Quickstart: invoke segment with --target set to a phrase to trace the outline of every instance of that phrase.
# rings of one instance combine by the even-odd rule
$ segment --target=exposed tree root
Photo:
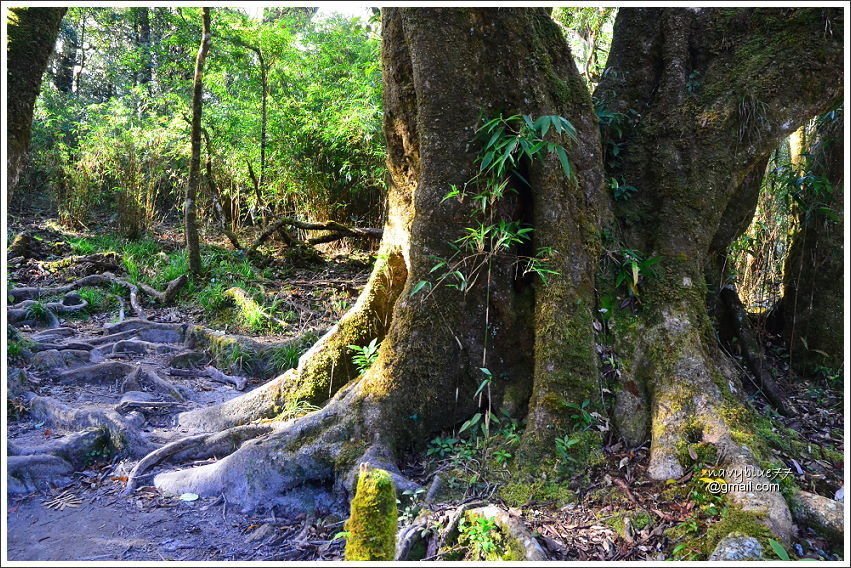
[[[128,364],[112,361],[114,362],[103,362],[62,372],[58,375],[57,379],[60,384],[115,384],[122,380],[129,374],[134,371],[135,367]]]
[[[49,329],[33,335],[32,338],[35,341],[54,340],[58,338],[69,337],[73,336],[77,334],[77,330],[69,327],[59,327],[57,328]]]
[[[748,414],[740,399],[740,384],[733,368],[720,354],[713,356],[707,350],[699,333],[700,325],[684,306],[676,308],[663,308],[657,320],[639,318],[643,323],[635,326],[626,339],[633,346],[632,359],[623,369],[623,380],[645,385],[649,403],[643,402],[643,407],[648,408],[651,427],[650,461],[647,472],[650,477],[657,480],[678,479],[684,474],[683,454],[688,444],[700,442],[714,446],[731,488],[750,481],[754,486],[763,483],[767,489],[770,479],[749,476],[743,472],[760,472],[759,462],[748,447],[735,441],[732,421]],[[726,496],[740,508],[764,516],[765,523],[782,541],[789,542],[792,525],[788,507],[779,491],[742,491],[730,491]],[[620,422],[628,422],[630,417],[619,416]]]
[[[58,456],[42,454],[35,455],[13,456],[7,457],[7,493],[27,493],[38,490],[49,488],[50,483],[63,484],[68,482],[74,470],[72,465]]]
[[[187,282],[188,278],[184,273],[168,283],[165,290],[161,293],[148,285],[140,283],[139,287],[148,295],[164,305],[169,304],[184,285]]]
[[[152,444],[142,435],[138,428],[144,421],[144,417],[137,413],[131,413],[125,417],[112,410],[90,409],[79,409],[70,407],[49,397],[43,397],[28,393],[24,398],[31,416],[47,423],[54,427],[78,431],[87,429],[104,427],[108,429],[113,446],[118,450],[132,457],[141,457],[154,449]]]
[[[184,460],[193,459],[197,460],[212,457],[221,457],[229,454],[237,450],[243,442],[266,434],[275,428],[270,424],[252,424],[236,427],[213,434],[202,434],[183,438],[165,445],[150,453],[139,461],[129,474],[124,494],[133,493],[137,487],[141,476],[147,471],[156,465],[170,458],[179,457]]]
[[[209,366],[201,370],[193,369],[182,369],[172,368],[168,370],[170,374],[178,376],[208,377],[212,380],[220,383],[233,385],[236,390],[243,391],[247,383],[246,379],[242,377],[228,375],[220,371],[214,367]]]
[[[64,294],[86,286],[108,286],[112,284],[120,285],[128,290],[130,298],[130,305],[138,317],[143,320],[148,319],[139,299],[139,287],[117,277],[109,271],[103,273],[86,276],[66,285],[54,287],[19,287],[11,289],[8,293],[14,302],[21,302],[25,300],[36,300],[43,297]],[[160,293],[147,286],[143,286],[143,291],[159,301],[165,303],[171,300],[186,280],[185,274],[170,282],[164,292]],[[10,309],[19,309],[20,305],[11,307]],[[85,306],[72,309],[76,310],[83,309]],[[72,308],[66,308],[65,311],[71,311]]]
[[[792,517],[802,525],[812,527],[838,545],[843,542],[845,527],[843,503],[815,494],[804,491],[798,491],[792,494],[790,501]]]
[[[295,370],[290,370],[253,390],[215,406],[197,409],[182,413],[178,417],[178,423],[182,428],[198,430],[205,432],[213,432],[260,419],[268,419],[273,417],[283,409],[283,394],[286,390],[286,384],[296,376]]]
[[[68,350],[91,351],[96,347],[88,343],[80,342],[71,342],[64,344],[60,344],[44,342],[39,342],[30,346],[30,350],[34,353],[51,350],[62,351]]]
[[[361,461],[389,472],[399,491],[418,487],[401,475],[385,442],[381,440],[379,431],[371,429],[368,424],[377,418],[380,411],[370,406],[361,390],[360,381],[341,391],[322,409],[295,420],[280,423],[266,436],[246,442],[237,451],[214,463],[191,469],[162,473],[154,477],[154,483],[159,489],[173,493],[191,492],[207,496],[223,494],[229,502],[239,503],[244,510],[275,504],[303,511],[304,507],[328,510],[336,506],[347,493],[351,494]]]
[[[175,401],[167,401],[161,400],[156,396],[146,392],[133,390],[123,390],[124,394],[118,405],[114,409],[121,414],[137,411],[146,416],[151,413],[155,414],[172,413],[182,405]]]
[[[53,455],[61,458],[70,464],[74,468],[78,470],[88,465],[89,456],[90,452],[109,443],[109,432],[103,428],[92,428],[79,432],[75,432],[61,439],[44,444],[22,448],[9,444],[9,455],[27,456],[32,455]]]

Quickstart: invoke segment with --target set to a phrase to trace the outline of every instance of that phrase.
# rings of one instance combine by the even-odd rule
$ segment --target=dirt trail
[[[204,374],[210,357],[202,351],[194,351],[187,339],[185,324],[128,319],[117,325],[98,322],[72,323],[42,331],[21,331],[34,353],[25,372],[11,371],[19,379],[12,396],[30,408],[8,424],[9,458],[7,525],[8,560],[235,560],[340,558],[343,541],[328,542],[333,534],[341,530],[342,520],[337,515],[319,519],[305,517],[285,518],[273,509],[246,516],[220,498],[165,495],[149,484],[158,465],[140,477],[137,490],[127,496],[124,487],[135,463],[152,449],[196,433],[176,425],[179,412],[221,403],[238,395],[240,382],[224,384]],[[50,499],[64,496],[75,500],[59,510],[49,508]],[[216,455],[194,462],[199,465],[216,459]],[[183,367],[184,373],[175,374],[174,367]]]

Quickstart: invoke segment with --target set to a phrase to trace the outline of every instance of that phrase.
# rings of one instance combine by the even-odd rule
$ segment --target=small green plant
[[[354,352],[352,359],[353,363],[356,367],[360,375],[367,371],[377,358],[379,349],[381,344],[377,338],[373,338],[367,346],[347,345],[348,349]]]
[[[223,309],[228,305],[229,301],[224,295],[227,288],[222,282],[215,279],[211,279],[209,284],[202,289],[197,295],[197,301],[208,315],[212,315]]]
[[[557,457],[564,462],[576,462],[576,460],[570,453],[571,448],[582,441],[578,438],[574,438],[569,435],[555,438],[554,442],[555,444],[555,449]]]
[[[615,200],[624,201],[630,199],[637,190],[634,186],[625,184],[622,180],[612,177],[610,180],[610,189]]]
[[[622,249],[619,251],[609,252],[609,255],[615,260],[617,268],[617,272],[615,280],[615,286],[618,287],[625,285],[628,295],[634,298],[639,296],[639,287],[643,279],[647,279],[656,275],[652,266],[661,261],[661,257],[644,258],[640,252],[630,249]]]
[[[420,488],[413,490],[406,490],[401,493],[406,502],[404,503],[397,499],[397,506],[402,509],[398,517],[399,524],[407,524],[417,517],[422,508],[421,501],[424,496],[425,489]]]
[[[99,436],[94,442],[90,450],[85,455],[84,463],[88,467],[108,459],[112,455],[114,448],[110,438],[109,431],[105,428],[101,428],[99,431]]]
[[[493,456],[495,461],[499,464],[505,463],[509,461],[513,458],[513,454],[506,450],[502,449],[498,449],[493,452]]]
[[[530,115],[514,115],[507,118],[500,115],[484,122],[477,130],[470,143],[483,143],[474,162],[479,166],[478,172],[462,186],[452,185],[443,200],[455,199],[461,202],[468,200],[473,204],[473,225],[464,229],[464,234],[449,244],[455,252],[450,258],[432,257],[436,262],[430,272],[441,272],[435,284],[427,280],[419,281],[410,292],[412,296],[423,290],[431,290],[439,283],[466,292],[477,280],[481,270],[488,271],[488,286],[491,266],[495,256],[506,254],[519,245],[531,241],[532,228],[514,220],[498,219],[496,215],[496,204],[509,192],[516,191],[515,184],[530,185],[521,172],[521,164],[524,159],[532,163],[543,151],[556,156],[566,177],[572,181],[576,178],[563,145],[547,139],[547,133],[551,131],[572,141],[576,141],[576,131],[572,124],[563,117],[546,114],[533,120]],[[517,264],[523,267],[524,273],[535,273],[545,281],[547,275],[557,273],[546,266],[546,259],[553,251],[541,248],[531,258],[515,255]]]
[[[450,455],[455,451],[456,445],[459,442],[459,438],[449,437],[437,437],[430,442],[430,446],[427,451],[427,455],[436,455],[441,458],[444,458]]]
[[[774,552],[781,561],[790,561],[791,559],[788,553],[781,543],[773,539],[768,539],[768,543]]]
[[[497,552],[499,543],[503,539],[494,518],[474,517],[471,523],[466,517],[459,520],[459,533],[458,544],[468,548],[470,560],[486,560],[493,559]]]
[[[88,303],[86,310],[87,313],[92,314],[106,311],[118,306],[118,301],[114,295],[98,288],[92,287],[82,287],[77,291],[81,298]],[[120,286],[120,291],[123,295],[124,288]]]
[[[184,249],[170,254],[166,256],[164,265],[158,267],[156,276],[154,279],[154,285],[158,286],[162,286],[182,275],[189,274],[189,266],[187,253]]]
[[[27,307],[25,312],[27,319],[32,319],[41,322],[46,322],[50,320],[50,312],[42,301],[35,301]]]
[[[134,257],[130,256],[122,256],[122,264],[127,272],[129,281],[134,284],[139,284],[141,273],[141,267]]]
[[[276,373],[280,373],[298,366],[300,357],[315,343],[318,338],[314,333],[308,332],[300,337],[298,341],[280,346],[272,349],[269,354],[268,359],[268,365],[271,370]]]
[[[589,411],[590,407],[590,400],[586,399],[579,405],[572,403],[568,403],[566,406],[575,412],[569,415],[570,417],[580,429],[585,429],[594,424],[595,419]]]
[[[697,547],[689,543],[682,543],[675,547],[672,552],[672,560],[683,560],[688,561],[693,560],[697,560],[701,557],[702,553]]]

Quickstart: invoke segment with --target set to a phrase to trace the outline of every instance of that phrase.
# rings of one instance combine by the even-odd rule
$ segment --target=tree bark
[[[739,211],[753,201],[757,184],[742,183],[753,169],[761,167],[771,150],[808,118],[824,110],[842,94],[842,12],[828,9],[623,9],[619,10],[607,71],[594,96],[609,111],[631,117],[619,129],[606,129],[607,151],[619,143],[618,163],[607,173],[638,189],[634,196],[615,205],[622,241],[614,245],[663,259],[642,286],[638,314],[619,311],[610,320],[624,371],[615,419],[630,441],[638,444],[649,430],[651,441],[649,476],[658,479],[678,478],[684,471],[677,454],[687,440],[713,444],[732,467],[772,458],[747,442],[752,427],[741,412],[735,373],[716,345],[707,312],[705,271],[716,235],[738,236],[729,226],[742,227]],[[730,494],[747,508],[768,507],[769,524],[781,538],[789,538],[789,512],[779,495],[761,494],[750,504],[746,495]],[[794,89],[777,89],[776,85],[790,82],[801,87]],[[606,293],[617,296],[613,276]]]
[[[198,235],[196,198],[200,182],[201,124],[203,88],[203,68],[211,41],[210,27],[211,23],[210,8],[203,8],[203,16],[202,39],[197,56],[193,85],[191,133],[191,155],[189,176],[185,204],[185,237],[190,269],[193,274],[199,275],[202,269],[201,264],[199,239]]]
[[[846,282],[843,277],[843,227],[844,183],[843,166],[844,136],[841,110],[831,118],[820,117],[815,131],[814,142],[809,148],[808,169],[800,175],[806,180],[799,189],[802,195],[795,214],[796,229],[791,238],[791,245],[784,269],[784,296],[782,302],[784,321],[784,334],[791,349],[791,364],[800,373],[812,372],[815,366],[824,366],[834,369],[841,368],[843,361],[843,326],[845,319],[841,305]]]
[[[8,14],[7,41],[7,132],[8,142],[7,165],[7,205],[11,200],[27,160],[27,153],[31,135],[31,127],[34,105],[39,92],[42,77],[57,37],[61,20],[68,8],[10,8]]]

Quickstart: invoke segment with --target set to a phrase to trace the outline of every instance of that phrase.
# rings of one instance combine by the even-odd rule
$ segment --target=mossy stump
[[[397,518],[395,487],[389,474],[382,469],[372,469],[362,464],[359,476],[355,496],[351,503],[350,518],[346,521],[345,528],[349,533],[346,545],[344,559],[353,561],[393,560],[395,553]]]

